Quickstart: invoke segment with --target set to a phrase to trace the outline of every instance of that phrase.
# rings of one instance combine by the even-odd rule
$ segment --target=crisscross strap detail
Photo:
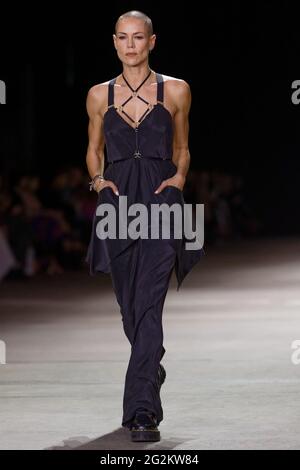
[[[124,114],[134,123],[139,124],[147,114],[154,106],[142,97],[138,95],[137,91],[141,87],[148,77],[142,82],[136,90],[133,89],[124,77],[123,77],[129,87],[133,93],[133,94],[126,99],[119,107],[118,105],[118,110]],[[135,96],[148,105],[145,111],[142,115],[137,122],[122,108],[134,97]],[[161,102],[163,104],[164,95],[163,82],[163,78],[161,74],[155,72],[157,84],[157,102]],[[116,77],[109,81],[108,94],[108,107],[114,106],[114,86],[116,82]]]

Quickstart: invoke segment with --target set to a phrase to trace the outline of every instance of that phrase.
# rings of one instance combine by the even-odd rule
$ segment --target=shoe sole
[[[142,430],[144,431],[139,430],[133,431],[135,430],[131,431],[131,439],[133,442],[137,442],[150,441],[152,442],[161,440],[160,439],[160,431],[158,430]]]
[[[157,430],[131,430],[131,440],[134,442],[139,442],[152,441],[150,442],[160,441],[160,431],[156,429]],[[166,377],[166,372],[162,365],[161,364],[160,373],[160,381],[159,390],[160,390],[162,385],[165,381]]]

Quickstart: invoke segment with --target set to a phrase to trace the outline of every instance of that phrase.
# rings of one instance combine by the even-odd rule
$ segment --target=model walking
[[[89,91],[87,99],[87,109],[89,117],[89,144],[86,158],[88,170],[91,177],[91,188],[98,192],[97,210],[109,203],[119,215],[120,196],[127,196],[127,206],[142,202],[148,209],[153,204],[185,204],[182,193],[190,160],[188,145],[188,117],[191,100],[189,85],[183,80],[163,75],[150,69],[148,61],[149,52],[154,48],[156,36],[153,32],[151,19],[137,10],[123,14],[115,25],[114,45],[123,68],[122,73],[108,82],[93,86]],[[131,345],[131,354],[126,375],[124,392],[122,426],[130,428],[132,441],[160,440],[158,426],[164,417],[160,396],[160,388],[166,377],[165,369],[160,362],[165,352],[163,344],[162,312],[172,272],[175,268],[178,289],[184,278],[204,253],[203,248],[188,251],[185,247],[185,239],[162,239],[121,237],[100,239],[96,229],[98,222],[104,218],[95,212],[90,243],[86,259],[90,266],[90,273],[102,272],[110,274],[114,290],[120,309],[124,331]],[[105,147],[107,152],[107,167],[104,171]],[[122,221],[117,227],[117,235]]]

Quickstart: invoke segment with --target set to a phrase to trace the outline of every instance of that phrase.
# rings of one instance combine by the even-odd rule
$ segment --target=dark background
[[[298,15],[293,3],[268,1],[247,4],[240,2],[199,3],[197,11],[193,2],[186,2],[177,5],[172,2],[108,2],[103,3],[59,4],[26,5],[26,9],[16,5],[15,11],[2,12],[0,79],[7,83],[7,104],[0,107],[0,131],[1,173],[8,174],[25,171],[36,171],[44,178],[50,177],[60,165],[74,163],[86,169],[85,158],[87,143],[87,118],[85,102],[88,89],[95,84],[112,78],[121,72],[121,66],[113,46],[112,37],[115,22],[119,15],[134,8],[143,11],[151,17],[157,38],[156,46],[150,57],[150,67],[161,73],[184,79],[190,84],[193,99],[190,120],[190,138],[191,168],[214,170],[218,169],[243,175],[247,200],[263,220],[268,231],[273,234],[298,233],[300,229],[298,204],[299,198],[299,127],[300,107],[291,102],[291,82],[300,78],[299,65],[299,31]]]

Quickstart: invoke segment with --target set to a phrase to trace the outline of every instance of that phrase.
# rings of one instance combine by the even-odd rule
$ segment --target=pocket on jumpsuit
[[[175,219],[175,214],[173,214],[173,211],[170,211],[170,238],[168,242],[174,249],[178,253],[181,248],[182,243],[183,217],[184,202],[183,195],[183,191],[176,187],[172,185],[168,185],[162,190],[160,194],[162,195],[162,200],[160,204],[166,203],[170,207],[172,207],[174,203],[176,205],[180,205],[181,209],[181,224],[179,227],[178,231],[180,238],[175,238],[174,234],[175,232]],[[175,212],[176,214],[176,207]]]

